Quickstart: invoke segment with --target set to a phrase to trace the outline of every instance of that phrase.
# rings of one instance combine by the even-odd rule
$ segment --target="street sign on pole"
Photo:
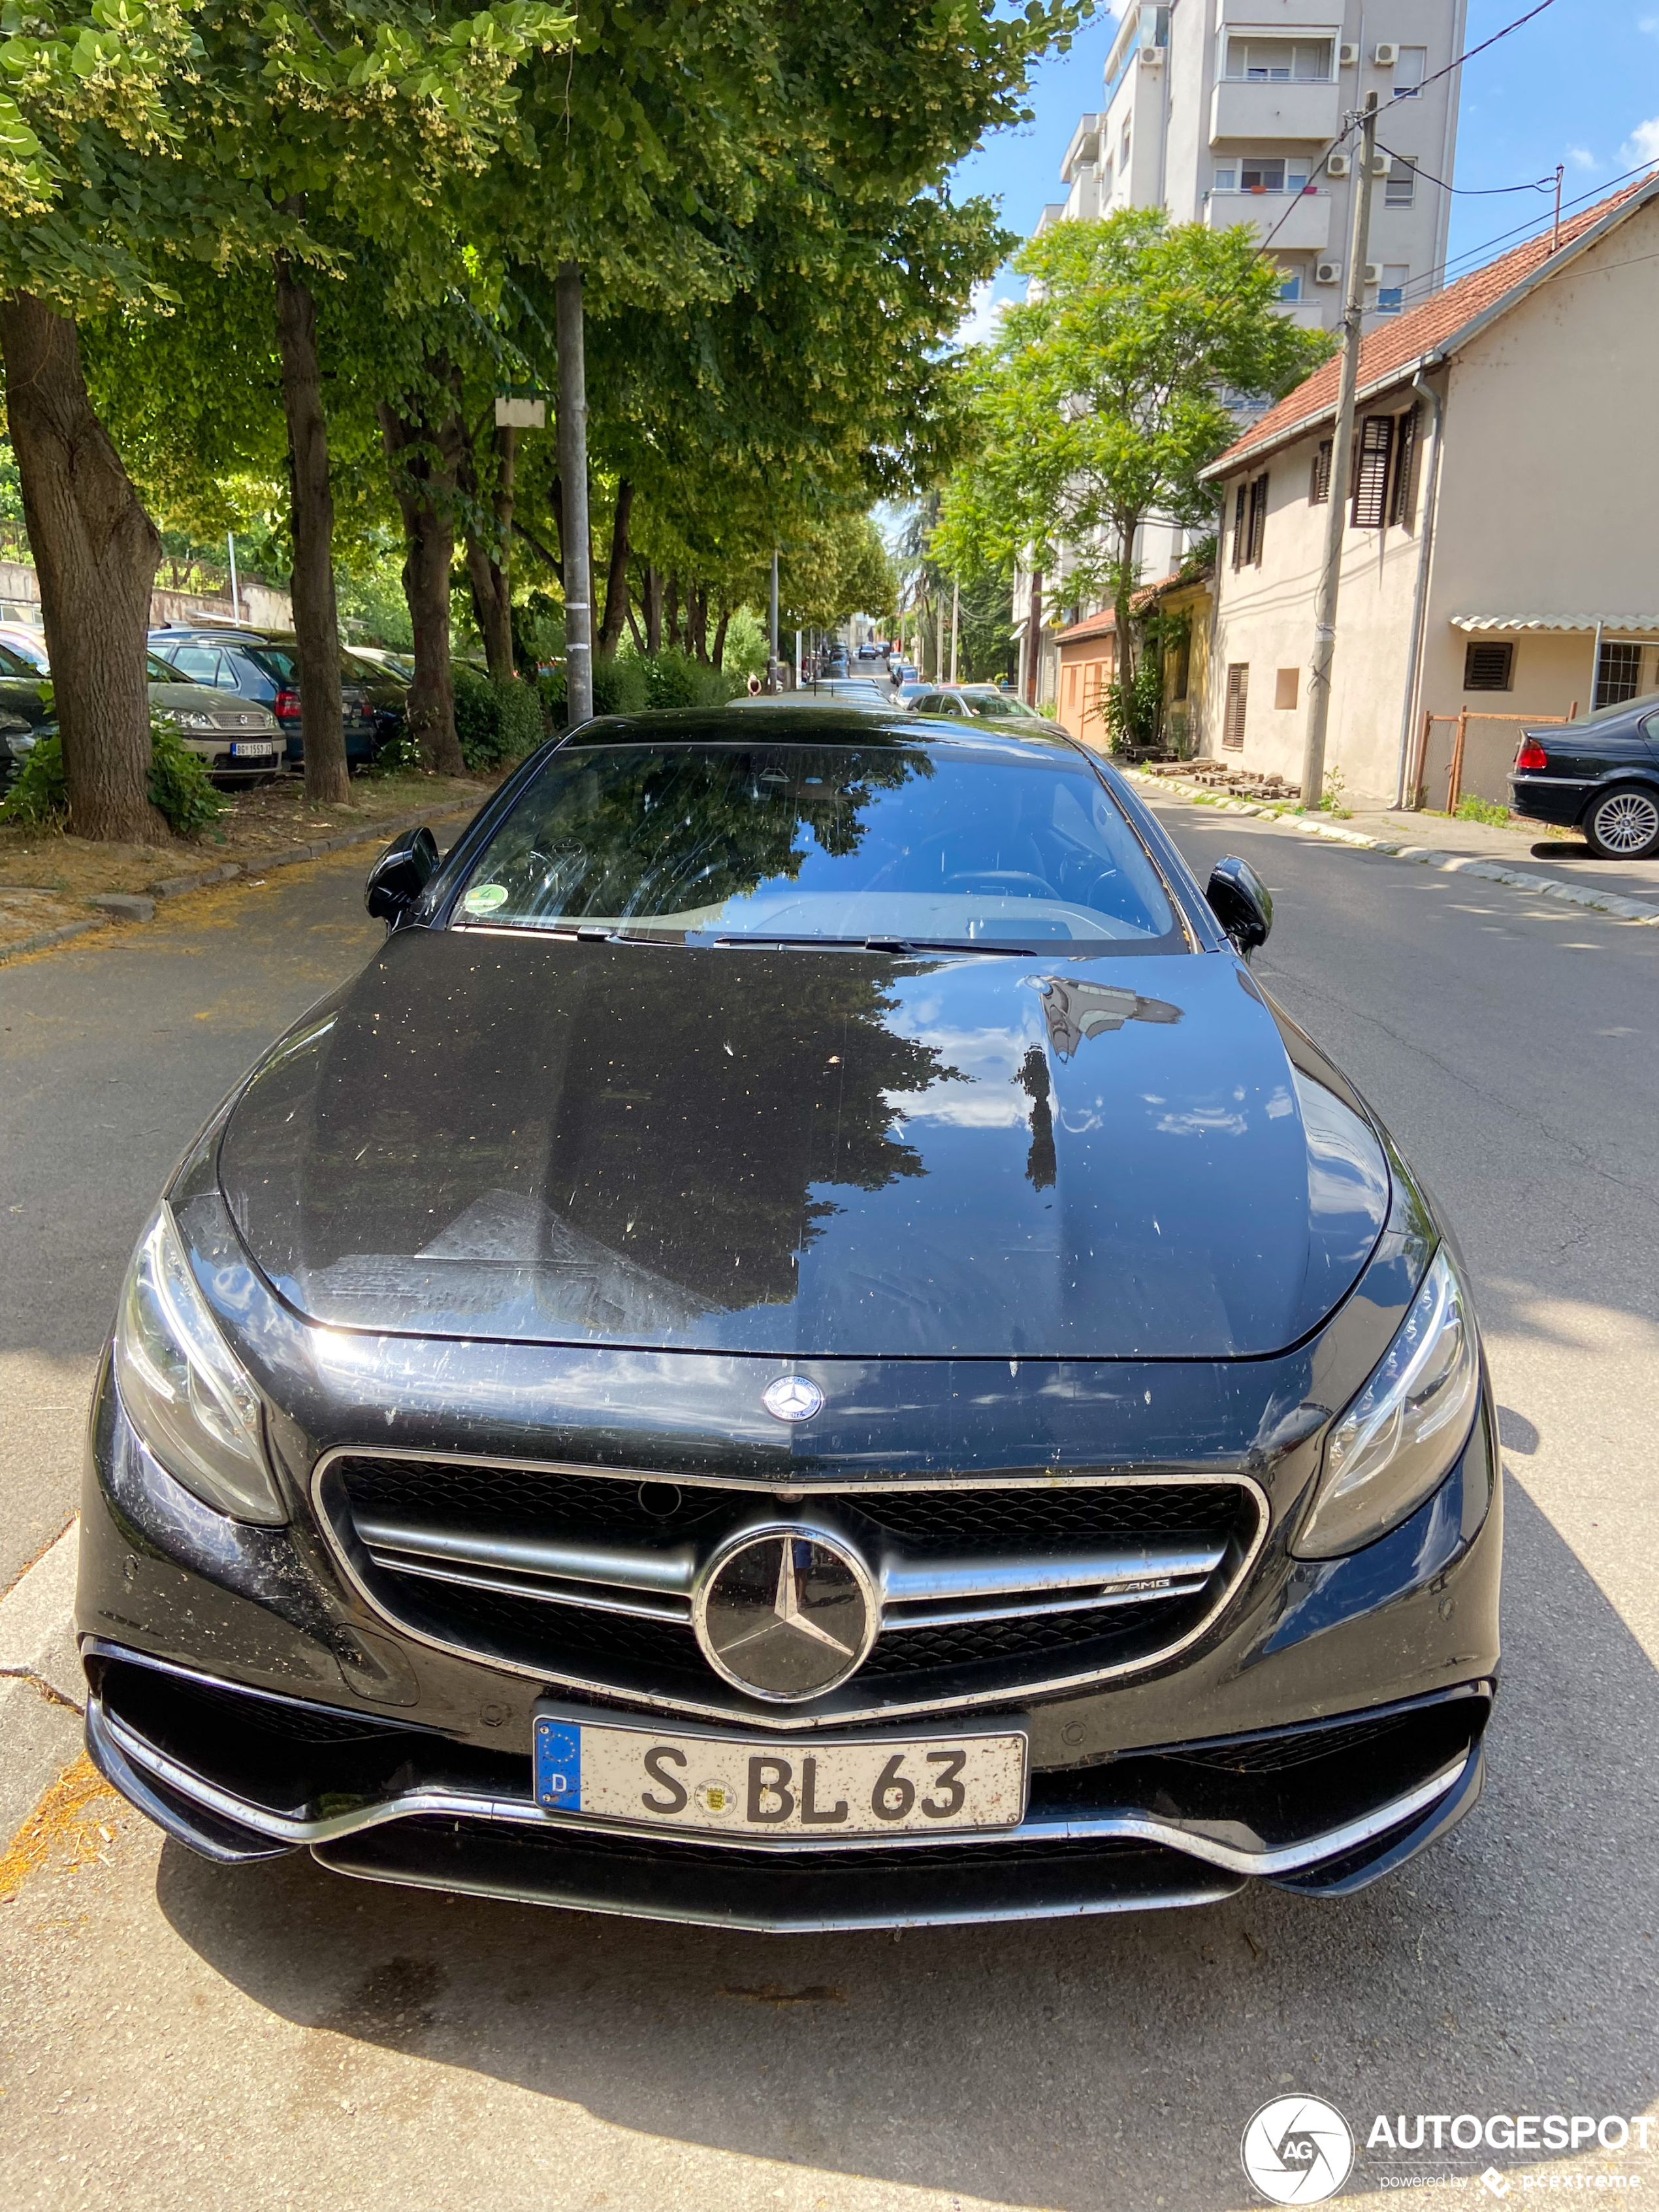
[[[1338,406],[1334,429],[1323,559],[1317,588],[1301,793],[1304,808],[1316,806],[1322,799],[1342,550],[1350,481],[1373,169],[1376,152],[1377,94],[1368,93],[1361,121],[1361,155],[1352,196]]]

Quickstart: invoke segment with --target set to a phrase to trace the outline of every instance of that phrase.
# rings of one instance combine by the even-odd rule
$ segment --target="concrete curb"
[[[324,857],[354,846],[391,838],[428,822],[443,822],[477,810],[460,806],[434,815],[429,808],[418,810],[309,844],[291,848],[255,860],[227,863],[187,876],[152,882],[145,896],[158,901],[169,900],[238,878],[262,876],[270,871]],[[88,920],[61,925],[0,949],[0,964],[70,940],[121,920],[139,920],[140,916],[109,912]]]
[[[78,1552],[78,1522],[72,1522],[40,1559],[24,1572],[0,1600],[0,1737],[7,1749],[0,1772],[0,1848],[12,1837],[60,1771],[80,1749],[82,1711],[86,1692],[71,1618]]]
[[[1450,854],[1438,848],[1392,842],[1296,815],[1279,806],[1219,796],[1208,787],[1127,769],[1120,771],[1147,793],[1164,792],[1223,811],[1274,820],[1304,834],[1405,860],[1444,872],[1465,874],[1647,926],[1659,926],[1659,905],[1571,884],[1472,856]]]

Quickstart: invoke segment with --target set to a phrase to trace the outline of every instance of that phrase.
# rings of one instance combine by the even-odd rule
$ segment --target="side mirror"
[[[1206,886],[1206,898],[1226,933],[1247,961],[1253,951],[1266,942],[1273,925],[1273,897],[1255,870],[1242,858],[1226,855],[1216,863]]]
[[[386,921],[390,927],[396,927],[418,897],[439,865],[439,854],[432,830],[423,825],[398,837],[385,849],[368,874],[364,901],[369,915]]]

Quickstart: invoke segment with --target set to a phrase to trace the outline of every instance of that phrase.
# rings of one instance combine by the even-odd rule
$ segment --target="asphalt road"
[[[736,1937],[403,1893],[340,1881],[300,1858],[234,1873],[208,1866],[106,1807],[70,1867],[58,1856],[0,1916],[0,2191],[11,2204],[249,2212],[330,2201],[365,2208],[785,2207],[793,2212],[1010,2205],[1214,2212],[1255,2201],[1237,2162],[1240,2130],[1263,2100],[1289,2089],[1328,2097],[1367,2137],[1376,2114],[1647,2114],[1656,2102],[1654,1821],[1656,1415],[1659,1413],[1658,931],[1175,805],[1164,817],[1200,872],[1223,849],[1246,853],[1275,890],[1278,927],[1258,972],[1366,1090],[1451,1212],[1474,1272],[1500,1401],[1510,1474],[1505,1674],[1485,1802],[1456,1835],[1390,1883],[1337,1905],[1257,1890],[1201,1911],[849,1939]],[[7,1540],[19,1504],[50,1534],[73,1499],[62,1430],[30,1393],[79,1391],[130,1243],[167,1162],[263,1038],[361,952],[355,869],[328,866],[135,936],[0,975],[3,1019],[26,1037],[30,1101],[4,1158],[16,1260],[6,1268],[7,1417],[40,1424],[4,1495]],[[1492,2202],[1474,2176],[1489,2165],[1521,2200],[1607,2174],[1659,2188],[1659,2122],[1650,2154],[1363,2151],[1346,2194],[1439,2209]]]

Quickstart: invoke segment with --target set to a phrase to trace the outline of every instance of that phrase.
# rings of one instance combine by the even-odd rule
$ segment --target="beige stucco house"
[[[1346,522],[1327,758],[1349,800],[1444,805],[1458,715],[1467,710],[1461,789],[1502,800],[1521,717],[1569,716],[1659,686],[1659,441],[1653,429],[1659,343],[1659,174],[1655,174],[1450,285],[1365,338],[1361,353],[1353,477]],[[1204,751],[1295,779],[1302,768],[1316,575],[1323,555],[1338,364],[1333,360],[1279,404],[1206,473],[1222,495],[1220,553],[1203,726]]]
[[[1178,756],[1186,757],[1201,750],[1202,708],[1207,689],[1207,654],[1212,623],[1212,572],[1206,565],[1186,568],[1136,592],[1132,604],[1138,623],[1154,613],[1165,618],[1166,636],[1159,648],[1163,676],[1164,738]],[[1101,752],[1110,749],[1107,696],[1116,679],[1117,647],[1114,611],[1109,607],[1054,633],[1057,717],[1069,732]]]

